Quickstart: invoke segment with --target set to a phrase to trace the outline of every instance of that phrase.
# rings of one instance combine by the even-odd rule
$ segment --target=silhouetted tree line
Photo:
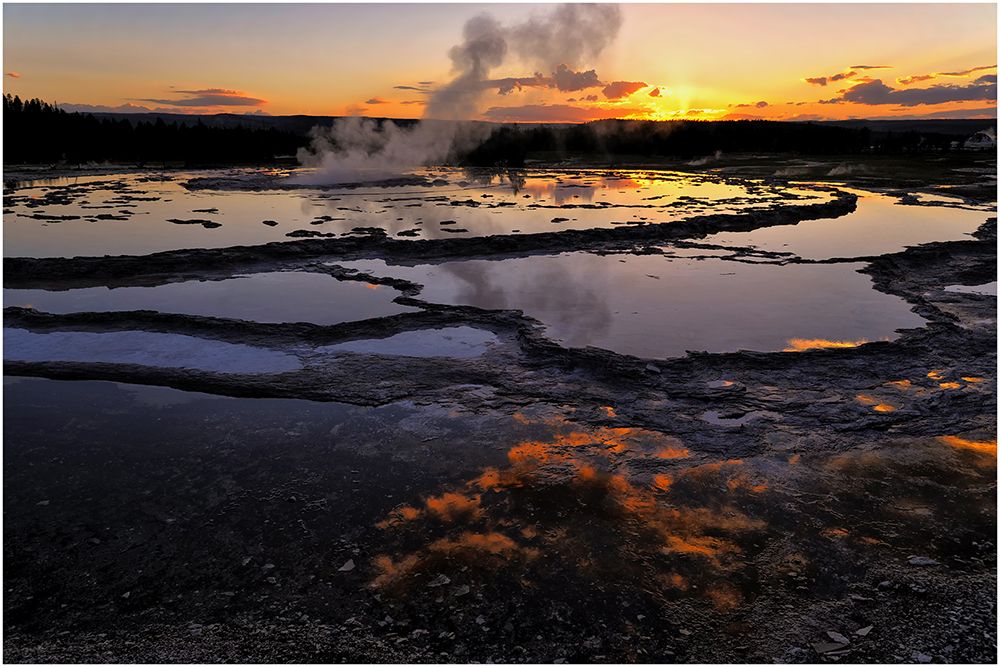
[[[458,158],[463,165],[522,167],[527,154],[535,152],[654,157],[690,159],[721,153],[796,154],[815,155],[884,154],[894,155],[949,150],[953,141],[963,141],[967,136],[914,130],[899,132],[827,124],[753,120],[725,121],[658,121],[601,120],[579,125],[522,127],[517,125],[498,125],[486,141]],[[63,160],[73,163],[113,161],[142,164],[183,162],[187,167],[220,164],[271,164],[277,155],[293,155],[310,140],[299,117],[275,117],[271,121],[293,118],[295,130],[266,127],[263,120],[248,118],[235,127],[206,126],[199,117],[196,124],[165,123],[163,119],[136,122],[121,118],[96,118],[91,114],[69,113],[36,99],[24,102],[8,94],[3,97],[4,163],[49,163]],[[418,121],[392,121],[405,127]]]
[[[275,155],[294,155],[298,148],[308,144],[308,137],[272,128],[253,127],[253,119],[247,119],[247,126],[224,128],[208,127],[199,120],[195,125],[166,124],[162,119],[152,122],[139,122],[134,125],[126,119],[97,119],[92,114],[68,113],[36,98],[25,102],[8,94],[3,97],[4,143],[3,161],[7,164],[56,162],[62,160],[72,163],[113,161],[142,164],[162,162],[182,162],[188,166],[219,164],[273,163]]]
[[[612,157],[620,155],[690,159],[724,153],[828,155],[879,154],[892,155],[951,150],[952,141],[963,141],[967,135],[912,131],[900,132],[871,131],[868,127],[843,127],[825,124],[758,120],[712,121],[661,121],[600,120],[584,124],[561,127],[544,126],[525,129],[515,126],[504,126],[496,129],[488,140],[464,156],[464,163],[481,166],[504,165],[514,167],[522,166],[526,155],[533,152],[603,154]]]

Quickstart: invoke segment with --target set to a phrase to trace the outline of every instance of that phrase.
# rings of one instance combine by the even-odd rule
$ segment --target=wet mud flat
[[[292,368],[233,368],[225,355],[195,368],[104,361],[5,359],[4,656],[7,662],[911,662],[983,663],[996,661],[996,296],[947,288],[996,280],[995,218],[966,240],[926,244],[864,260],[876,289],[903,298],[928,323],[889,341],[807,341],[785,351],[704,353],[659,359],[557,345],[523,312],[424,302],[417,284],[339,267],[336,262],[375,257],[408,260],[451,256],[451,239],[404,246],[378,236],[350,247],[314,238],[277,250],[244,248],[105,260],[5,261],[5,287],[155,284],[259,270],[309,270],[400,290],[398,302],[420,311],[339,324],[273,323],[150,311],[48,313],[5,307],[5,326],[28,336],[137,332],[256,347],[295,358]],[[631,228],[583,238],[594,252],[650,253],[656,232]],[[581,240],[572,236],[501,240],[496,253],[528,254]],[[455,332],[422,339],[425,355],[401,355],[375,343],[427,331]],[[489,255],[490,240],[456,239],[464,256]],[[743,260],[801,261],[748,248]],[[694,244],[711,226],[690,228]],[[759,213],[745,225],[775,222]]]

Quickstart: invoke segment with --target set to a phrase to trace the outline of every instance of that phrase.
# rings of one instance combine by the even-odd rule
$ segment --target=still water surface
[[[388,266],[380,259],[341,264],[377,275],[389,275],[426,285],[419,298],[434,302],[494,309],[516,309],[540,320],[547,326],[547,335],[573,347],[592,345],[642,357],[683,356],[688,349],[721,352],[745,349],[768,351],[785,349],[792,338],[868,341],[896,338],[895,329],[923,326],[923,322],[902,299],[875,291],[868,277],[856,272],[864,264],[804,265],[751,264],[717,259],[675,259],[653,255],[598,256],[584,252],[496,261],[476,260],[410,267]]]

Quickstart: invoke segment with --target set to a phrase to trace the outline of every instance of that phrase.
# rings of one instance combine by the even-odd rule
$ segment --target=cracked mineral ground
[[[894,179],[866,166],[853,181],[820,177],[852,170],[835,163],[717,162],[710,171],[552,167],[503,172],[429,168],[399,180],[320,187],[289,185],[290,170],[118,171],[4,174],[4,658],[5,662],[504,663],[994,663],[996,659],[996,161],[978,156],[960,168]]]

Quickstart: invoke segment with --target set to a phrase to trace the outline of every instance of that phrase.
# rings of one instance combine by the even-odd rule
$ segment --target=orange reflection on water
[[[933,370],[927,373],[927,377],[935,380],[942,379],[944,375],[947,371],[946,369],[936,369],[938,370]]]
[[[857,341],[833,341],[822,339],[810,339],[792,338],[787,341],[787,347],[782,351],[802,351],[812,349],[839,348],[850,348],[859,346],[868,342],[865,338]]]
[[[690,453],[688,449],[684,449],[672,445],[668,445],[654,455],[658,458],[668,459],[681,458],[686,458],[690,457]]]
[[[658,593],[671,599],[682,594],[706,595],[720,611],[734,610],[743,600],[743,593],[726,583],[727,576],[745,567],[740,541],[767,528],[765,521],[747,516],[735,503],[738,499],[768,491],[768,486],[754,483],[742,460],[705,464],[672,473],[657,474],[643,484],[614,469],[613,460],[627,448],[654,450],[665,459],[690,457],[678,440],[654,432],[625,428],[598,428],[586,430],[558,419],[536,422],[519,415],[521,423],[540,423],[562,430],[544,441],[522,441],[509,450],[510,469],[489,469],[460,488],[424,500],[422,510],[394,511],[392,518],[378,525],[395,530],[403,545],[419,539],[424,546],[395,558],[384,556],[375,562],[379,572],[372,585],[398,593],[427,582],[442,572],[453,573],[455,563],[468,563],[467,577],[502,576],[506,572],[528,586],[533,579],[540,583],[547,563],[568,564],[589,579],[635,580],[634,586],[649,576],[659,583]],[[536,560],[543,551],[550,558]]]
[[[968,449],[989,454],[995,457],[997,456],[997,443],[996,439],[983,441],[974,441],[961,438],[954,436],[941,436],[939,439],[945,443],[957,449]]]
[[[430,514],[444,521],[454,521],[458,519],[468,520],[476,518],[480,512],[480,496],[469,497],[454,493],[445,493],[439,498],[428,498],[425,503]]]
[[[984,378],[974,377],[970,377],[962,376],[962,378],[961,379],[967,382],[972,383],[979,383],[984,381]]]
[[[938,385],[944,389],[956,389],[961,388],[961,384],[954,382],[943,382]]]
[[[867,405],[872,405],[875,411],[884,412],[889,412],[897,410],[898,408],[892,405],[880,401],[880,399],[874,397],[863,395],[855,396],[858,401]]]
[[[653,185],[651,180],[632,177],[602,177],[601,182],[604,188],[619,190],[634,190]]]

